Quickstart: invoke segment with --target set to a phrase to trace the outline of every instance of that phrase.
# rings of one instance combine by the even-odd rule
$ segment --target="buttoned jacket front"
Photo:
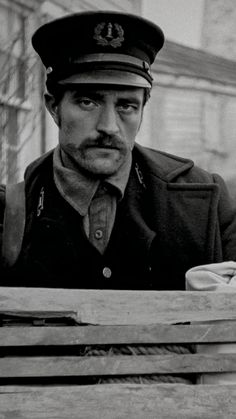
[[[22,250],[17,262],[4,276],[8,285],[41,286],[69,288],[155,289],[185,289],[185,271],[196,265],[236,259],[236,214],[222,179],[217,175],[212,175],[199,168],[195,167],[191,161],[149,149],[136,145],[133,152],[133,165],[123,199],[118,205],[115,224],[107,250],[103,256],[90,244],[82,229],[81,216],[65,202],[58,192],[53,181],[52,153],[47,154],[31,164],[26,171],[25,177],[26,205],[26,226]],[[42,210],[38,212],[39,197],[43,187],[44,193],[44,204]],[[109,278],[104,277],[104,268],[109,268],[112,274]],[[3,215],[4,200],[2,192],[1,197],[1,219]]]

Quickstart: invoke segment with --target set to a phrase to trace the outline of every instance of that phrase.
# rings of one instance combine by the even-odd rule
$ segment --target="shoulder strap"
[[[20,253],[23,239],[25,223],[25,185],[24,181],[19,183],[6,186],[5,210],[4,214],[3,231],[2,254],[3,259],[5,266],[9,267],[13,265],[16,261]]]

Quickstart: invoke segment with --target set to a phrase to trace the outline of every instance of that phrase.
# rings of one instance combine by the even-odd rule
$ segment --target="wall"
[[[232,60],[236,60],[236,0],[205,0],[205,4],[203,17],[202,34],[202,43],[201,41],[202,48],[217,55],[219,55]]]
[[[142,0],[118,0],[120,1],[112,0],[65,0],[48,0],[43,2],[42,9],[42,13],[47,13],[52,16],[57,17],[62,15],[68,13],[79,11],[92,10],[114,10],[127,12],[141,14],[141,8]]]
[[[150,102],[145,111],[144,122],[138,137],[138,142],[144,145],[194,160],[197,165],[211,172],[217,172],[230,182],[235,177],[236,145],[236,89],[203,81],[197,78],[191,78],[177,77],[159,74],[153,88]]]

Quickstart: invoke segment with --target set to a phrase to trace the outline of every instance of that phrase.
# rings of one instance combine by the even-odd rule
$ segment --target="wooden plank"
[[[45,319],[48,320],[58,322],[58,323],[63,321],[70,320],[75,322],[76,323],[77,318],[74,311],[65,311],[67,310],[59,311],[42,311],[44,310],[38,311],[28,311],[24,309],[19,312],[17,311],[9,311],[11,312],[6,311],[2,312],[0,309],[0,319],[3,320],[8,320],[14,322],[12,321],[24,320],[29,322],[33,322],[35,320]],[[1,287],[0,289],[0,297],[1,295]]]
[[[154,325],[112,326],[107,325],[101,326],[59,326],[53,326],[41,327],[27,326],[21,327],[17,326],[5,327],[0,328],[0,347],[28,346],[36,345],[45,346],[57,346],[86,345],[99,345],[108,344],[112,345],[119,344],[144,344],[197,343],[236,342],[236,321],[223,321],[214,323],[190,325],[166,325],[160,324]]]
[[[195,386],[176,384],[155,385],[121,384],[111,385],[83,386],[65,386],[53,387],[45,386],[41,387],[13,386],[0,387],[0,417],[11,419],[92,419],[96,418],[109,419],[198,419],[234,419],[236,410],[236,385],[225,386],[219,385],[201,385]]]
[[[125,375],[134,374],[138,375],[143,374],[160,374],[216,372],[236,372],[236,354],[227,354],[215,354],[153,355],[145,355],[133,356],[129,355],[117,356],[98,356],[94,357],[90,356],[77,357],[73,356],[27,357],[5,357],[0,359],[0,378],[21,377],[46,377],[79,376],[86,376]]]
[[[74,311],[77,318],[77,321],[81,323],[100,324],[137,324],[172,323],[191,321],[197,321],[221,319],[236,319],[236,297],[235,292],[226,293],[210,292],[165,291],[161,292],[155,291],[84,290],[47,289],[33,288],[3,288],[0,289],[0,312],[13,312],[26,311],[30,312],[41,311]]]

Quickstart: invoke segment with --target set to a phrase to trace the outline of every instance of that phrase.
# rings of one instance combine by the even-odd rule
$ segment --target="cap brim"
[[[140,75],[133,73],[125,71],[113,70],[109,70],[97,70],[86,72],[74,74],[67,78],[62,80],[58,81],[58,83],[63,85],[70,84],[104,84],[119,85],[135,87],[151,88],[149,81]]]

